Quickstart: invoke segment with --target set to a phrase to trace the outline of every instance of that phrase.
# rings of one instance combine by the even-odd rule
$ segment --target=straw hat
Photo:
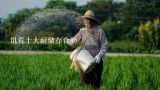
[[[95,21],[96,21],[99,25],[100,21],[96,19],[93,11],[91,10],[87,10],[84,15],[85,16],[81,16],[84,18],[88,18],[91,19]]]

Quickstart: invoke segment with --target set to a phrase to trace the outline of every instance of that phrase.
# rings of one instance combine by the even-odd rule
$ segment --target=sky
[[[0,18],[7,18],[8,16],[8,14],[12,14],[16,13],[16,11],[26,8],[30,8],[39,7],[43,8],[46,4],[46,2],[49,0],[0,0]],[[88,4],[86,3],[92,0],[64,0],[67,1],[75,1],[79,7],[81,5]],[[125,1],[123,0],[114,0],[117,1]]]

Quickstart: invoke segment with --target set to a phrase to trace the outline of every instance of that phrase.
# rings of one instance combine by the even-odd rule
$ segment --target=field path
[[[0,54],[61,54],[68,55],[72,52],[65,52],[51,51],[27,51],[13,50],[0,50]],[[132,53],[107,53],[106,56],[147,56],[160,57],[160,54],[146,54]]]

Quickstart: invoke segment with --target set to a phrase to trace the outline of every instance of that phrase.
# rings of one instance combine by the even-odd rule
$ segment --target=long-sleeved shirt
[[[104,56],[106,52],[107,47],[106,49],[106,47],[108,43],[107,40],[106,36],[104,32],[101,28],[97,27],[93,27],[95,28],[92,28],[91,33],[86,30],[84,29],[86,28],[81,28],[79,32],[72,38],[70,40],[73,42],[69,44],[72,45],[76,45],[74,44],[85,42],[84,46],[93,57],[94,57],[98,54],[101,54],[99,55]]]

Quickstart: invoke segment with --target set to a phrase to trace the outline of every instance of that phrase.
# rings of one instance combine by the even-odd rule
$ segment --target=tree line
[[[114,0],[92,0],[85,5],[79,6],[76,5],[76,2],[71,1],[57,0],[49,0],[46,4],[44,8],[35,8],[29,9],[27,8],[16,12],[16,14],[10,14],[9,17],[4,20],[0,19],[0,40],[3,41],[7,41],[10,37],[14,35],[14,32],[17,27],[27,18],[36,13],[42,11],[46,9],[59,8],[64,8],[72,10],[81,13],[82,15],[86,12],[85,11],[89,9],[93,10],[96,14],[96,18],[100,20],[101,22],[100,28],[101,27],[102,27],[106,34],[109,42],[109,46],[108,47],[109,51],[122,52],[149,52],[153,53],[156,52],[160,53],[160,22],[159,17],[160,19],[160,12],[159,14],[160,8],[160,0],[127,0],[124,2],[118,2]],[[73,33],[74,32],[69,32],[69,27],[62,28],[61,26],[52,26],[51,30],[55,28],[56,30],[51,31],[56,35],[60,35],[64,33],[68,33],[65,35],[72,36],[77,33],[77,31]],[[65,29],[63,33],[59,31],[63,29]]]

